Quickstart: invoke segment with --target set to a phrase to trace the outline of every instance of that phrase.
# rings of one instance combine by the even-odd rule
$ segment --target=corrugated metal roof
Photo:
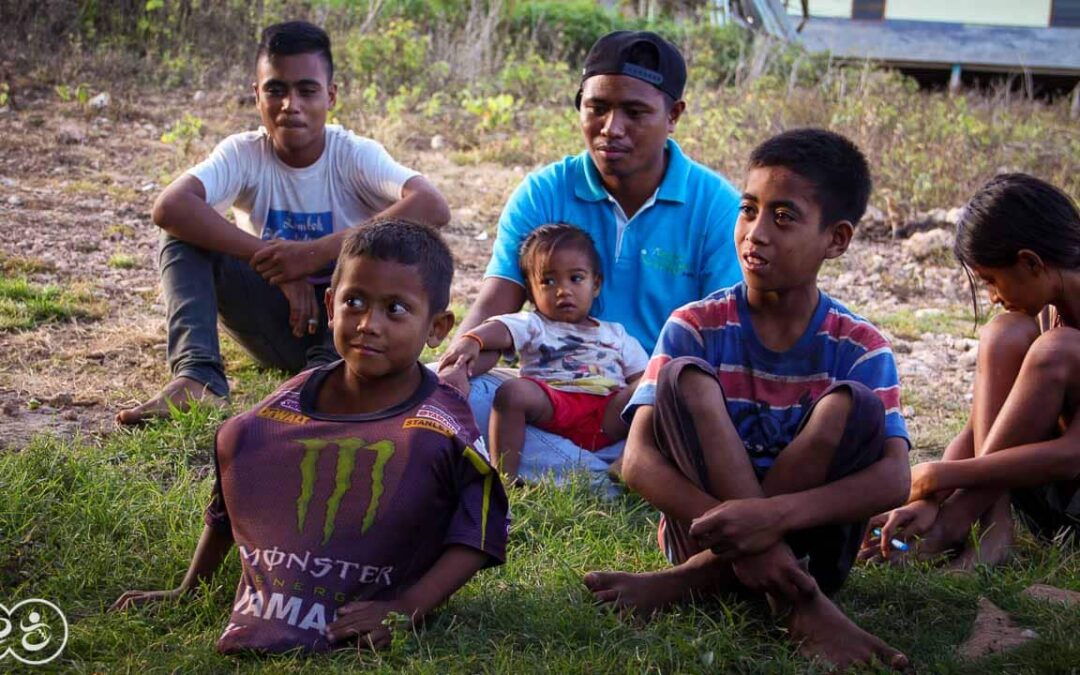
[[[1080,28],[1027,28],[896,20],[870,21],[814,17],[807,22],[800,36],[803,44],[811,51],[830,51],[839,58],[872,59],[898,66],[923,67],[960,65],[968,69],[1005,72],[1027,70],[1035,74],[1060,75],[1080,75]]]

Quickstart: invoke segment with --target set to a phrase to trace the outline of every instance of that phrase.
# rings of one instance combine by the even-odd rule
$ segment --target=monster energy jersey
[[[318,389],[340,362],[297,375],[255,408],[223,423],[216,438],[217,484],[205,518],[210,527],[231,532],[240,552],[242,574],[229,623],[218,642],[219,651],[329,650],[324,628],[334,621],[337,607],[354,600],[393,600],[424,575],[449,545],[464,545],[488,554],[490,566],[504,561],[508,524],[508,500],[463,397],[421,366],[422,385],[409,400],[393,408],[366,415],[326,415],[314,411]]]

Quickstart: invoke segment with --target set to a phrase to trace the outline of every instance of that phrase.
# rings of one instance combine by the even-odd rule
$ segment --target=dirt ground
[[[65,435],[110,433],[114,410],[153,393],[166,382],[164,309],[156,268],[157,229],[148,218],[153,199],[170,178],[201,158],[226,134],[257,127],[257,113],[240,102],[237,89],[213,92],[176,92],[169,95],[113,92],[110,104],[99,111],[73,101],[64,103],[51,90],[21,99],[17,108],[0,114],[0,219],[0,262],[5,274],[25,273],[31,281],[88,291],[98,319],[44,324],[28,331],[0,333],[0,446],[17,449],[37,432]],[[905,388],[907,412],[920,452],[937,453],[945,441],[940,431],[956,421],[971,386],[975,352],[966,282],[945,251],[946,240],[932,242],[930,253],[896,241],[859,236],[845,256],[824,269],[822,287],[855,310],[892,327],[891,319],[915,316],[916,329],[892,335]],[[458,166],[423,138],[389,147],[399,160],[425,173],[444,191],[453,209],[453,219],[445,232],[459,264],[452,293],[455,302],[472,302],[493,243],[495,223],[509,193],[532,167]],[[205,120],[202,134],[187,147],[161,142],[161,134],[187,111]],[[960,315],[968,321],[965,328],[942,332],[918,328],[936,325],[935,317]],[[125,255],[134,259],[126,265],[117,263]],[[742,176],[728,176],[737,185]]]

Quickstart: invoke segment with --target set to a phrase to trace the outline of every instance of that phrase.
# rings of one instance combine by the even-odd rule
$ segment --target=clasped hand
[[[322,270],[327,264],[327,260],[319,254],[319,246],[317,242],[302,241],[272,240],[252,256],[249,262],[252,268],[271,284],[276,285],[305,278]]]
[[[691,535],[701,547],[706,548],[723,557],[740,557],[762,552],[779,543],[785,533],[782,516],[774,502],[766,498],[731,499],[711,509],[701,516],[693,520],[690,530]]]

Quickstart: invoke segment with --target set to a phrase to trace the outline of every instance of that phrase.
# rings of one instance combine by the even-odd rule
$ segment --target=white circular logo
[[[54,603],[41,599],[26,599],[9,609],[0,603],[0,661],[10,654],[17,660],[27,665],[40,665],[50,662],[62,652],[67,642],[69,629],[65,614]]]

